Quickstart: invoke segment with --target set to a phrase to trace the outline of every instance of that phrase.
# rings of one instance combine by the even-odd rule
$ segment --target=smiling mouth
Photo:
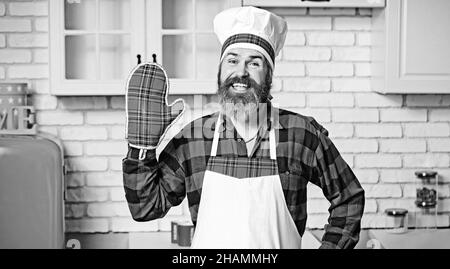
[[[249,87],[245,84],[239,83],[234,83],[232,86],[235,91],[240,92],[246,92],[248,88]]]

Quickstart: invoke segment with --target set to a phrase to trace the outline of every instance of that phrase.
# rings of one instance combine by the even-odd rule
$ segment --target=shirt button
[[[240,143],[243,141],[241,140],[243,139],[239,138],[236,140]]]
[[[290,173],[291,172],[287,171],[286,170],[285,175],[289,175]]]

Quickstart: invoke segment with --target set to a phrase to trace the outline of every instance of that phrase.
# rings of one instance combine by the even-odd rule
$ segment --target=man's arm
[[[315,152],[316,162],[313,179],[313,183],[321,187],[326,198],[330,201],[331,205],[329,209],[330,215],[327,226],[325,224],[325,233],[322,239],[322,243],[321,248],[354,248],[358,241],[361,227],[361,219],[363,214],[365,198],[364,191],[356,177],[349,166],[343,159],[333,143],[328,137],[326,131],[319,134],[319,144]]]
[[[123,169],[123,177],[126,199],[133,219],[137,221],[147,221],[164,217],[171,207],[179,205],[183,200],[185,196],[185,189],[184,172],[176,156],[174,147],[171,141],[160,155],[158,161],[156,157],[156,150],[148,150],[146,156],[143,160],[139,160],[139,149],[129,147],[127,155],[122,161]]]

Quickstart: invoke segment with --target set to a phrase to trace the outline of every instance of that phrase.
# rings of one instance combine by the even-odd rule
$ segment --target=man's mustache
[[[238,83],[243,84],[247,86],[247,88],[251,88],[255,89],[259,87],[260,85],[254,80],[248,77],[230,77],[228,78],[221,84],[228,88],[234,85],[232,84]]]

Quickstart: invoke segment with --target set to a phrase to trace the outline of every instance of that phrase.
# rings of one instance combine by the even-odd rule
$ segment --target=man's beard
[[[271,77],[268,73],[264,82],[259,84],[254,80],[248,77],[229,77],[224,82],[220,81],[220,73],[219,71],[218,85],[219,83],[218,94],[220,103],[222,107],[222,112],[226,115],[234,118],[247,120],[252,114],[256,114],[259,106],[268,104],[271,84]],[[247,91],[241,93],[235,92],[231,89],[235,83],[247,85]]]

